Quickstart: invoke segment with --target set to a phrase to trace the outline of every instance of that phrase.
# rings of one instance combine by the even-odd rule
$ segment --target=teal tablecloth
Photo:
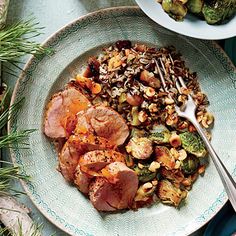
[[[75,19],[85,14],[99,9],[113,6],[126,5],[135,5],[134,0],[36,0],[32,1],[28,0],[11,0],[7,22],[9,24],[16,21],[20,19],[27,19],[33,15],[36,19],[36,21],[40,22],[40,26],[45,26],[44,34],[38,36],[37,39],[38,43],[43,41],[54,32],[66,24]],[[44,236],[48,236],[54,233],[58,236],[66,236],[67,234],[58,229],[45,218],[34,206],[27,196],[23,196],[19,199],[32,210],[32,217],[35,221],[40,222],[44,224],[44,228],[42,234]],[[233,44],[233,40],[230,40],[225,43],[227,53],[232,57],[236,64],[236,44]],[[16,80],[16,78],[9,75],[4,75],[4,80],[9,86],[13,90]],[[205,227],[194,234],[195,235],[203,235]],[[18,183],[15,187],[21,189]],[[8,159],[8,155],[5,155],[4,159]],[[24,61],[28,60],[24,57]]]

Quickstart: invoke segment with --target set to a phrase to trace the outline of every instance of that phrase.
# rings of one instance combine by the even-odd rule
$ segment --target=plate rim
[[[68,28],[85,20],[89,17],[93,17],[99,14],[108,13],[114,11],[118,11],[127,10],[125,11],[139,10],[140,12],[144,12],[137,6],[119,6],[117,7],[112,7],[98,10],[84,15],[73,20],[61,27],[56,31],[50,35],[42,42],[42,46],[47,46],[57,35],[62,33]],[[73,236],[72,232],[58,221],[55,221],[49,213],[33,199],[33,195],[30,191],[26,181],[20,180],[21,185],[29,198],[33,204],[42,215],[50,222],[55,226],[64,232],[68,234]],[[22,71],[19,76],[15,84],[13,92],[11,97],[10,106],[13,104],[16,98],[18,90],[20,87],[20,82],[24,81],[26,73],[25,72],[31,67],[33,60],[37,58],[32,55],[27,61],[24,66]],[[202,40],[200,41],[205,41],[214,48],[215,48],[220,52],[222,57],[226,60],[223,64],[228,65],[236,74],[236,68],[233,63],[227,55],[225,51],[214,41]],[[211,220],[222,208],[228,200],[227,196],[226,199],[221,200],[220,203],[221,205],[215,210],[213,215],[208,216],[207,220],[196,226],[191,229],[192,230],[187,233],[191,234],[197,231]],[[10,157],[13,164],[17,166],[16,156],[13,149],[9,149]],[[12,121],[8,121],[7,129],[8,135],[11,130]],[[91,234],[80,229],[79,230],[79,235],[87,235],[91,236]],[[175,232],[184,232],[184,227]],[[219,197],[224,197],[222,192]],[[165,27],[161,26],[160,27],[167,29]],[[186,38],[187,36],[182,35]],[[233,171],[236,172],[236,169]],[[179,34],[178,32],[175,33]]]
[[[221,40],[231,38],[236,36],[236,32],[231,34],[229,34],[226,36],[221,36],[215,37],[213,36],[205,37],[201,34],[202,35],[192,35],[188,33],[177,31],[174,26],[167,26],[160,22],[157,22],[156,19],[149,14],[147,9],[142,7],[141,6],[143,0],[135,0],[136,3],[145,14],[156,23],[165,28],[179,34],[189,37],[197,39],[208,40]],[[183,22],[178,22],[181,23]]]

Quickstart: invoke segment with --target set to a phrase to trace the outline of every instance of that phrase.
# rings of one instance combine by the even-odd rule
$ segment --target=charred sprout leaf
[[[188,10],[193,13],[196,14],[200,13],[202,10],[204,2],[203,0],[188,0],[187,5]]]
[[[167,180],[161,180],[158,184],[157,191],[157,195],[163,203],[177,207],[178,207],[182,200],[187,197],[187,193],[186,191],[182,191],[178,188],[175,187],[172,183]]]
[[[172,0],[163,0],[162,3],[162,7],[164,10],[164,11],[168,13],[170,17],[171,17],[177,21],[179,21],[183,20],[183,19],[187,13],[187,7],[183,4],[180,2]]]
[[[181,162],[181,171],[182,169],[183,173],[188,174],[192,174],[196,172],[198,168],[200,163],[199,159],[193,156],[188,156],[186,159]]]
[[[144,183],[152,180],[156,177],[157,171],[155,172],[151,172],[149,169],[150,165],[149,164],[145,164],[142,169],[140,168],[136,165],[134,168],[134,170],[138,176],[139,181]]]
[[[158,144],[168,143],[171,135],[172,134],[168,131],[163,131],[159,133],[158,132],[156,133],[152,133],[149,137],[149,139],[153,141]]]
[[[151,140],[158,144],[168,143],[169,141],[169,139],[171,135],[170,131],[163,125],[153,125],[152,131],[151,129],[150,131],[151,135],[149,137]]]
[[[197,133],[185,132],[180,134],[179,134],[182,144],[183,148],[188,152],[198,157],[204,157],[207,153],[203,142],[199,135]]]

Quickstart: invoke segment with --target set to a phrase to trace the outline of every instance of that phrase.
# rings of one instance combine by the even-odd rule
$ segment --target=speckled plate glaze
[[[227,198],[220,180],[212,163],[208,167],[205,176],[198,179],[188,197],[186,204],[180,210],[160,204],[138,210],[110,214],[100,213],[93,208],[89,201],[75,188],[68,185],[56,170],[57,164],[57,156],[51,143],[44,135],[42,131],[44,108],[52,94],[60,89],[71,78],[79,71],[89,56],[99,53],[103,46],[111,44],[120,39],[128,39],[134,42],[142,42],[160,47],[170,45],[174,45],[183,55],[188,67],[193,71],[197,71],[202,88],[207,94],[211,103],[210,110],[214,113],[215,121],[212,144],[236,180],[236,168],[235,164],[236,148],[235,138],[236,134],[236,110],[235,106],[236,100],[236,72],[230,61],[219,47],[213,43],[184,37],[160,27],[143,14],[141,10],[135,7],[122,7],[103,10],[82,17],[69,24],[50,37],[45,44],[55,50],[54,55],[37,58],[32,57],[25,67],[25,73],[21,75],[16,85],[11,103],[25,96],[26,100],[16,120],[9,123],[9,132],[14,126],[17,130],[28,129],[38,129],[29,138],[30,148],[25,150],[11,150],[13,163],[22,167],[22,172],[32,177],[31,182],[22,182],[26,192],[35,204],[47,218],[64,231],[72,235],[122,236],[169,235],[187,235],[197,230],[214,216],[226,202]]]

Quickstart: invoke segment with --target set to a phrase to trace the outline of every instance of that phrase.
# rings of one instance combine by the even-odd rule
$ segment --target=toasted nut
[[[137,95],[132,95],[129,93],[126,94],[126,99],[128,103],[132,106],[138,106],[142,104],[143,100],[141,96]]]
[[[145,90],[145,94],[150,98],[154,96],[155,94],[155,89],[151,87],[147,87]]]
[[[213,115],[211,113],[207,112],[203,115],[203,117],[201,122],[203,126],[203,127],[208,128],[209,128],[209,124],[210,125],[213,123],[214,119]]]
[[[205,95],[201,92],[197,92],[197,94],[193,95],[194,100],[196,101],[197,105],[201,104],[203,102],[204,98]]]
[[[158,180],[153,180],[152,183],[153,186],[156,186],[158,184]]]
[[[148,116],[146,112],[144,111],[140,111],[138,115],[138,118],[140,122],[145,122],[147,120]]]
[[[91,90],[92,93],[95,94],[99,94],[101,92],[102,88],[100,84],[96,83],[92,83]]]
[[[179,136],[180,135],[175,134],[177,133],[172,133],[170,139],[169,140],[170,144],[174,147],[179,147],[181,144],[181,140]]]
[[[148,108],[151,113],[154,113],[158,111],[157,105],[153,103],[151,103]]]
[[[181,87],[181,93],[185,95],[186,95],[190,94],[190,90],[187,88]]]
[[[203,112],[201,111],[196,114],[197,120],[199,123],[202,121],[203,117]]]
[[[109,60],[108,65],[108,70],[111,71],[113,69],[118,67],[122,65],[122,63],[121,59],[119,55],[113,57]]]
[[[156,172],[156,170],[160,168],[160,163],[159,163],[155,161],[154,161],[150,164],[149,169],[151,172]]]
[[[190,178],[185,178],[181,183],[186,187],[187,186],[191,186],[192,182],[191,176]]]
[[[177,160],[175,163],[175,167],[173,168],[178,169],[180,166],[180,161]]]
[[[178,117],[176,113],[172,113],[174,114],[169,115],[166,120],[166,124],[170,126],[174,125],[178,123]]]
[[[140,163],[138,163],[138,167],[141,169],[143,169],[144,165],[143,165]]]
[[[189,124],[187,124],[189,123],[185,121],[180,121],[182,122],[179,122],[177,127],[180,131],[181,130],[187,129]]]
[[[195,132],[196,130],[196,128],[192,125],[190,124],[188,128],[189,132]]]
[[[170,151],[172,155],[175,159],[175,160],[179,160],[178,159],[180,155],[178,151],[174,148],[171,148]]]
[[[187,158],[187,154],[185,150],[183,149],[182,149],[178,151],[179,155],[179,158],[177,158],[181,161]]]
[[[167,97],[165,98],[165,102],[168,106],[169,105],[174,103],[174,100],[171,98]]]
[[[170,115],[174,113],[175,111],[174,106],[172,105],[167,105],[165,109],[166,109],[168,114]]]
[[[148,191],[148,190],[152,188],[153,186],[151,182],[148,182],[143,185],[144,190]]]
[[[178,98],[178,102],[180,102],[184,103],[187,99],[188,98],[184,95],[179,95]]]
[[[140,80],[147,83],[150,86],[154,88],[160,88],[161,84],[159,79],[155,78],[154,74],[153,73],[146,70],[142,71],[140,76]]]
[[[203,174],[205,172],[205,168],[207,168],[203,165],[198,168],[198,172],[199,174]]]

